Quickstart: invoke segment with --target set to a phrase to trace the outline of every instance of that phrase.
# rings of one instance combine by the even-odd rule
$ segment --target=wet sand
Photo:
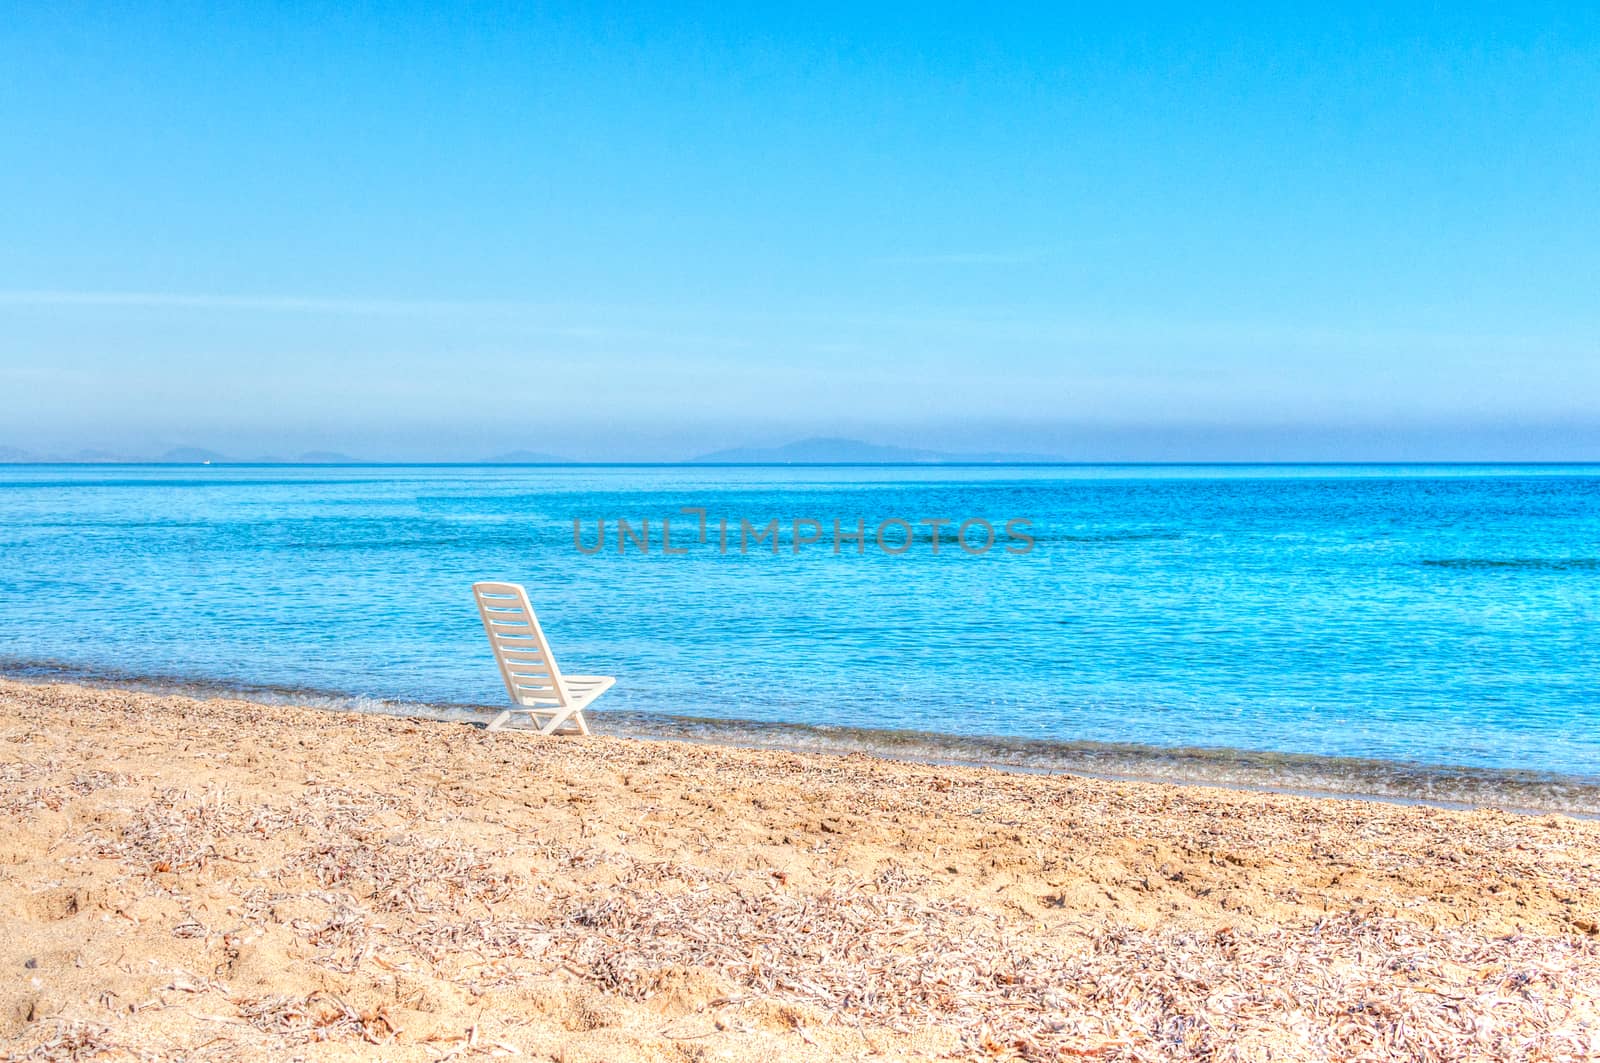
[[[0,970],[0,1051],[20,1058],[377,1059],[782,1059],[984,1057],[1139,1059],[1584,1058],[1600,1051],[1600,822],[909,763],[606,737],[553,741],[439,723],[227,700],[0,681]]]

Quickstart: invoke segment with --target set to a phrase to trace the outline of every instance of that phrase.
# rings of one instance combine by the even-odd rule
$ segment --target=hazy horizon
[[[152,454],[187,445],[243,456],[334,450],[375,460],[471,460],[522,449],[592,460],[680,460],[710,451],[827,436],[950,452],[1022,451],[1081,461],[1595,460],[1600,448],[1600,218],[1592,176],[1600,170],[1600,12],[1579,8],[1368,13],[865,13],[852,10],[583,13],[445,7],[357,13],[28,9],[0,37],[9,162],[0,181],[12,210],[0,249],[0,448]]]
[[[302,449],[285,447],[232,450],[188,442],[138,449],[98,447],[31,448],[0,441],[0,462],[94,463],[101,462],[187,462],[207,458],[236,463],[565,463],[690,463],[712,459],[761,464],[849,462],[892,464],[904,460],[958,462],[1128,464],[1297,464],[1301,463],[1406,464],[1540,463],[1589,464],[1600,461],[1600,430],[1585,425],[1582,431],[1567,430],[1550,440],[1503,428],[1490,448],[1513,456],[1486,458],[1471,446],[1471,437],[1454,430],[1434,437],[1419,435],[1398,445],[1393,435],[1375,431],[1364,442],[1355,436],[1305,432],[1291,439],[1283,428],[1253,439],[1246,433],[1151,431],[1127,428],[1119,443],[1117,435],[1094,436],[1096,443],[1057,450],[1006,448],[949,447],[941,444],[884,442],[881,438],[829,437],[758,438],[728,447],[708,447],[690,451],[546,452],[517,447],[495,450],[353,452],[335,448]],[[767,452],[814,443],[840,443],[875,451],[904,451],[907,456],[763,456]],[[1574,441],[1592,441],[1586,455],[1573,446]],[[740,452],[727,460],[716,456],[725,452]]]

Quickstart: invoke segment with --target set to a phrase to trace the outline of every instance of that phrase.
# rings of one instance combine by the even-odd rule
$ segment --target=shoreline
[[[1527,815],[1554,813],[1600,820],[1600,775],[1587,777],[1534,770],[1424,764],[1415,762],[1215,747],[1172,747],[933,732],[601,710],[592,714],[591,724],[601,735],[802,753],[864,754],[908,762],[1044,774],[1064,773],[1115,781],[1213,787],[1297,796],[1368,800],[1460,810],[1492,808]],[[372,714],[478,725],[500,710],[500,705],[411,701],[321,689],[279,687],[164,675],[142,676],[57,662],[0,662],[0,681],[72,683],[163,695],[233,698],[359,714]]]
[[[0,1056],[200,1055],[216,1059],[416,1059],[505,1055],[569,1059],[695,1059],[996,1058],[1212,1059],[1225,1048],[1245,1058],[1585,1058],[1600,1046],[1600,824],[1560,815],[1533,816],[911,763],[857,754],[798,753],[612,737],[549,739],[399,717],[238,700],[0,679],[0,906],[9,916],[0,964],[25,976],[0,982]]]

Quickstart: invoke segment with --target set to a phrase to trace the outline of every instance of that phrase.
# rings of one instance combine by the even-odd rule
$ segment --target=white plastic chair
[[[513,706],[498,715],[488,726],[489,731],[501,730],[516,714],[527,714],[539,735],[551,735],[561,732],[590,733],[582,710],[616,682],[613,677],[563,675],[552,655],[523,586],[498,582],[477,582],[473,586],[476,602]]]

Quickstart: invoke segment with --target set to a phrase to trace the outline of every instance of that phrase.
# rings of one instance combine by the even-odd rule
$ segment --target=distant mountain
[[[0,463],[26,463],[40,460],[29,452],[16,447],[0,446]]]
[[[978,454],[961,454],[874,444],[846,438],[811,438],[780,446],[767,448],[747,447],[716,451],[690,460],[696,463],[735,464],[856,464],[1039,463],[1060,460],[1043,455],[990,452]]]
[[[516,450],[486,459],[486,463],[491,464],[567,464],[572,463],[572,459],[540,452],[525,450]]]

